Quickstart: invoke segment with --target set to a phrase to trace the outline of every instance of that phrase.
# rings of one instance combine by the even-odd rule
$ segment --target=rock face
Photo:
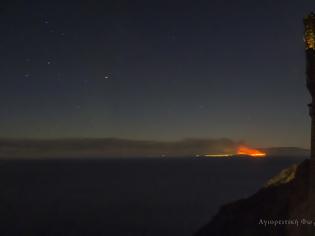
[[[294,165],[282,171],[266,183],[264,187],[251,197],[234,202],[221,207],[219,211],[208,224],[203,227],[200,231],[196,233],[196,236],[238,236],[265,236],[273,235],[277,236],[282,235],[307,235],[308,227],[300,223],[303,218],[307,219],[308,199],[309,177],[309,160],[306,160],[298,165]],[[277,220],[282,220],[280,224],[276,226],[271,223]],[[291,220],[289,223],[283,220]],[[267,220],[270,224],[264,224]]]

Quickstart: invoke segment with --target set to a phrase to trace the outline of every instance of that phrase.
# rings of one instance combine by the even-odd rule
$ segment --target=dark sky
[[[0,92],[0,137],[54,138],[63,137],[111,137],[158,140],[171,140],[189,137],[204,138],[231,138],[235,140],[244,140],[253,145],[264,146],[293,146],[308,147],[310,123],[306,104],[311,100],[305,87],[303,31],[302,19],[304,15],[314,9],[314,1],[268,1],[200,0],[182,1],[141,1],[120,0],[92,1],[11,1],[1,1],[0,20],[0,77],[1,81]]]

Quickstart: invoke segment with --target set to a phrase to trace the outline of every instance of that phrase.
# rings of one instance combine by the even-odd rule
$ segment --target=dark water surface
[[[125,235],[140,235],[144,236],[169,235],[191,235],[210,219],[222,204],[251,195],[261,187],[266,180],[274,175],[282,169],[296,162],[301,162],[304,158],[293,158],[275,157],[262,159],[175,158],[166,158],[98,159],[88,160],[84,159],[62,160],[24,160],[0,161],[0,235],[30,235],[34,236],[57,235]]]

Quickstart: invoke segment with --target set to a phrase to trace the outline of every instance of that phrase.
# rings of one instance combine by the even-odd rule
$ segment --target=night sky
[[[310,121],[307,108],[310,98],[305,86],[305,67],[302,17],[315,8],[314,0],[294,1],[221,1],[198,0],[184,1],[130,1],[126,0],[86,1],[1,1],[0,10],[0,81],[0,138],[21,138],[110,137],[150,140],[175,140],[185,138],[230,138],[234,140],[243,140],[250,144],[258,146],[290,146],[309,147]]]

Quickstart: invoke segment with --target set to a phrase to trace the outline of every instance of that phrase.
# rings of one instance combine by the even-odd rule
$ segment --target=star
[[[177,37],[175,35],[171,35],[170,38],[172,41],[176,41]]]
[[[51,61],[47,61],[47,64],[50,65],[51,63]]]
[[[104,76],[104,79],[110,79],[111,78],[111,74],[108,73],[108,74]]]

